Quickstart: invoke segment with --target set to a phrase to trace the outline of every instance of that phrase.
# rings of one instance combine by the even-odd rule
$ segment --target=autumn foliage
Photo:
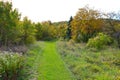
[[[79,42],[83,41],[81,42],[85,42],[89,40],[88,39],[98,32],[101,31],[102,27],[101,13],[99,11],[92,9],[91,9],[88,7],[83,7],[85,8],[80,8],[73,20],[72,23],[72,37],[75,41]]]

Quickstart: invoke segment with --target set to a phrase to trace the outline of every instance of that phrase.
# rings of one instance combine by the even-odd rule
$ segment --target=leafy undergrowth
[[[75,76],[77,79],[78,80],[120,80],[120,50],[116,48],[113,48],[109,47],[103,50],[99,50],[98,52],[98,50],[90,49],[85,48],[85,44],[79,44],[67,42],[60,42],[60,40],[57,44],[57,48],[63,59],[71,71]]]
[[[10,52],[3,52],[1,53],[0,54],[0,80],[21,80],[22,72],[24,65],[23,67],[24,56],[21,55],[21,54]]]
[[[29,48],[28,52],[23,55],[22,53],[17,54],[19,53],[8,52],[0,53],[0,80],[39,80],[37,79],[39,75],[38,73],[40,64],[41,54],[43,50],[44,46],[44,43],[42,42],[36,42],[36,43],[29,46]]]

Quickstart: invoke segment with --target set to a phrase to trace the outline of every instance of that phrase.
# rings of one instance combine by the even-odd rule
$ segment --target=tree
[[[23,33],[21,42],[24,44],[29,44],[34,43],[35,39],[36,41],[35,34],[36,36],[36,31],[35,27],[31,21],[32,20],[30,20],[26,17],[25,16],[22,23],[23,31],[22,29]]]
[[[57,31],[57,34],[58,38],[63,39],[65,39],[66,35],[67,23],[66,22],[63,22],[59,23]]]
[[[107,34],[109,34],[111,36],[116,39],[117,42],[120,49],[120,12],[116,13],[114,12],[108,13],[106,16],[107,16],[107,20],[106,20],[107,22],[106,23],[108,23],[108,25],[107,28],[105,28],[105,31],[107,32]],[[107,29],[107,30],[106,30]]]
[[[83,41],[83,42],[87,42],[90,37],[94,36],[97,32],[101,31],[102,27],[102,23],[101,14],[99,11],[92,9],[90,9],[90,8],[86,6],[87,7],[81,8],[80,8],[73,20],[72,23],[72,39],[73,39],[78,42]]]
[[[51,40],[52,38],[51,34],[51,30],[50,29],[52,25],[51,21],[45,21],[41,23],[42,27],[42,40]]]
[[[19,42],[20,39],[19,38],[20,33],[18,25],[20,19],[20,15],[17,10],[18,9],[12,9],[12,3],[6,2],[0,2],[0,41],[1,45],[6,45],[6,46],[11,44],[15,44],[15,43]]]
[[[71,15],[69,22],[68,20],[68,25],[66,33],[66,37],[69,41],[71,38],[71,23],[73,19]]]
[[[43,32],[41,23],[37,22],[39,23],[35,24],[36,32],[36,39],[38,40],[42,40],[42,38]]]

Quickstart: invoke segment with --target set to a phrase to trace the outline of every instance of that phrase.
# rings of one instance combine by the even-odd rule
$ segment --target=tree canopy
[[[96,32],[98,32],[102,29],[102,25],[101,14],[99,11],[92,9],[90,9],[90,8],[86,6],[87,7],[81,8],[79,10],[73,19],[72,24],[72,37],[75,41],[79,41],[82,40],[84,42],[88,41],[89,38],[93,36]]]

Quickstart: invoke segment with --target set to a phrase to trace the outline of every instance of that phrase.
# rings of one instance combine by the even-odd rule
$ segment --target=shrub
[[[18,80],[19,75],[20,77],[20,72],[23,66],[23,57],[18,54],[14,53],[15,54],[11,53],[7,53],[9,52],[5,53],[0,53],[0,80]]]
[[[36,40],[34,36],[28,36],[25,41],[25,44],[33,44]]]
[[[108,35],[102,33],[98,33],[98,35],[96,37],[92,38],[90,38],[87,44],[87,47],[95,48],[99,49],[104,47],[106,45],[110,45],[112,42],[111,36],[110,38]]]

